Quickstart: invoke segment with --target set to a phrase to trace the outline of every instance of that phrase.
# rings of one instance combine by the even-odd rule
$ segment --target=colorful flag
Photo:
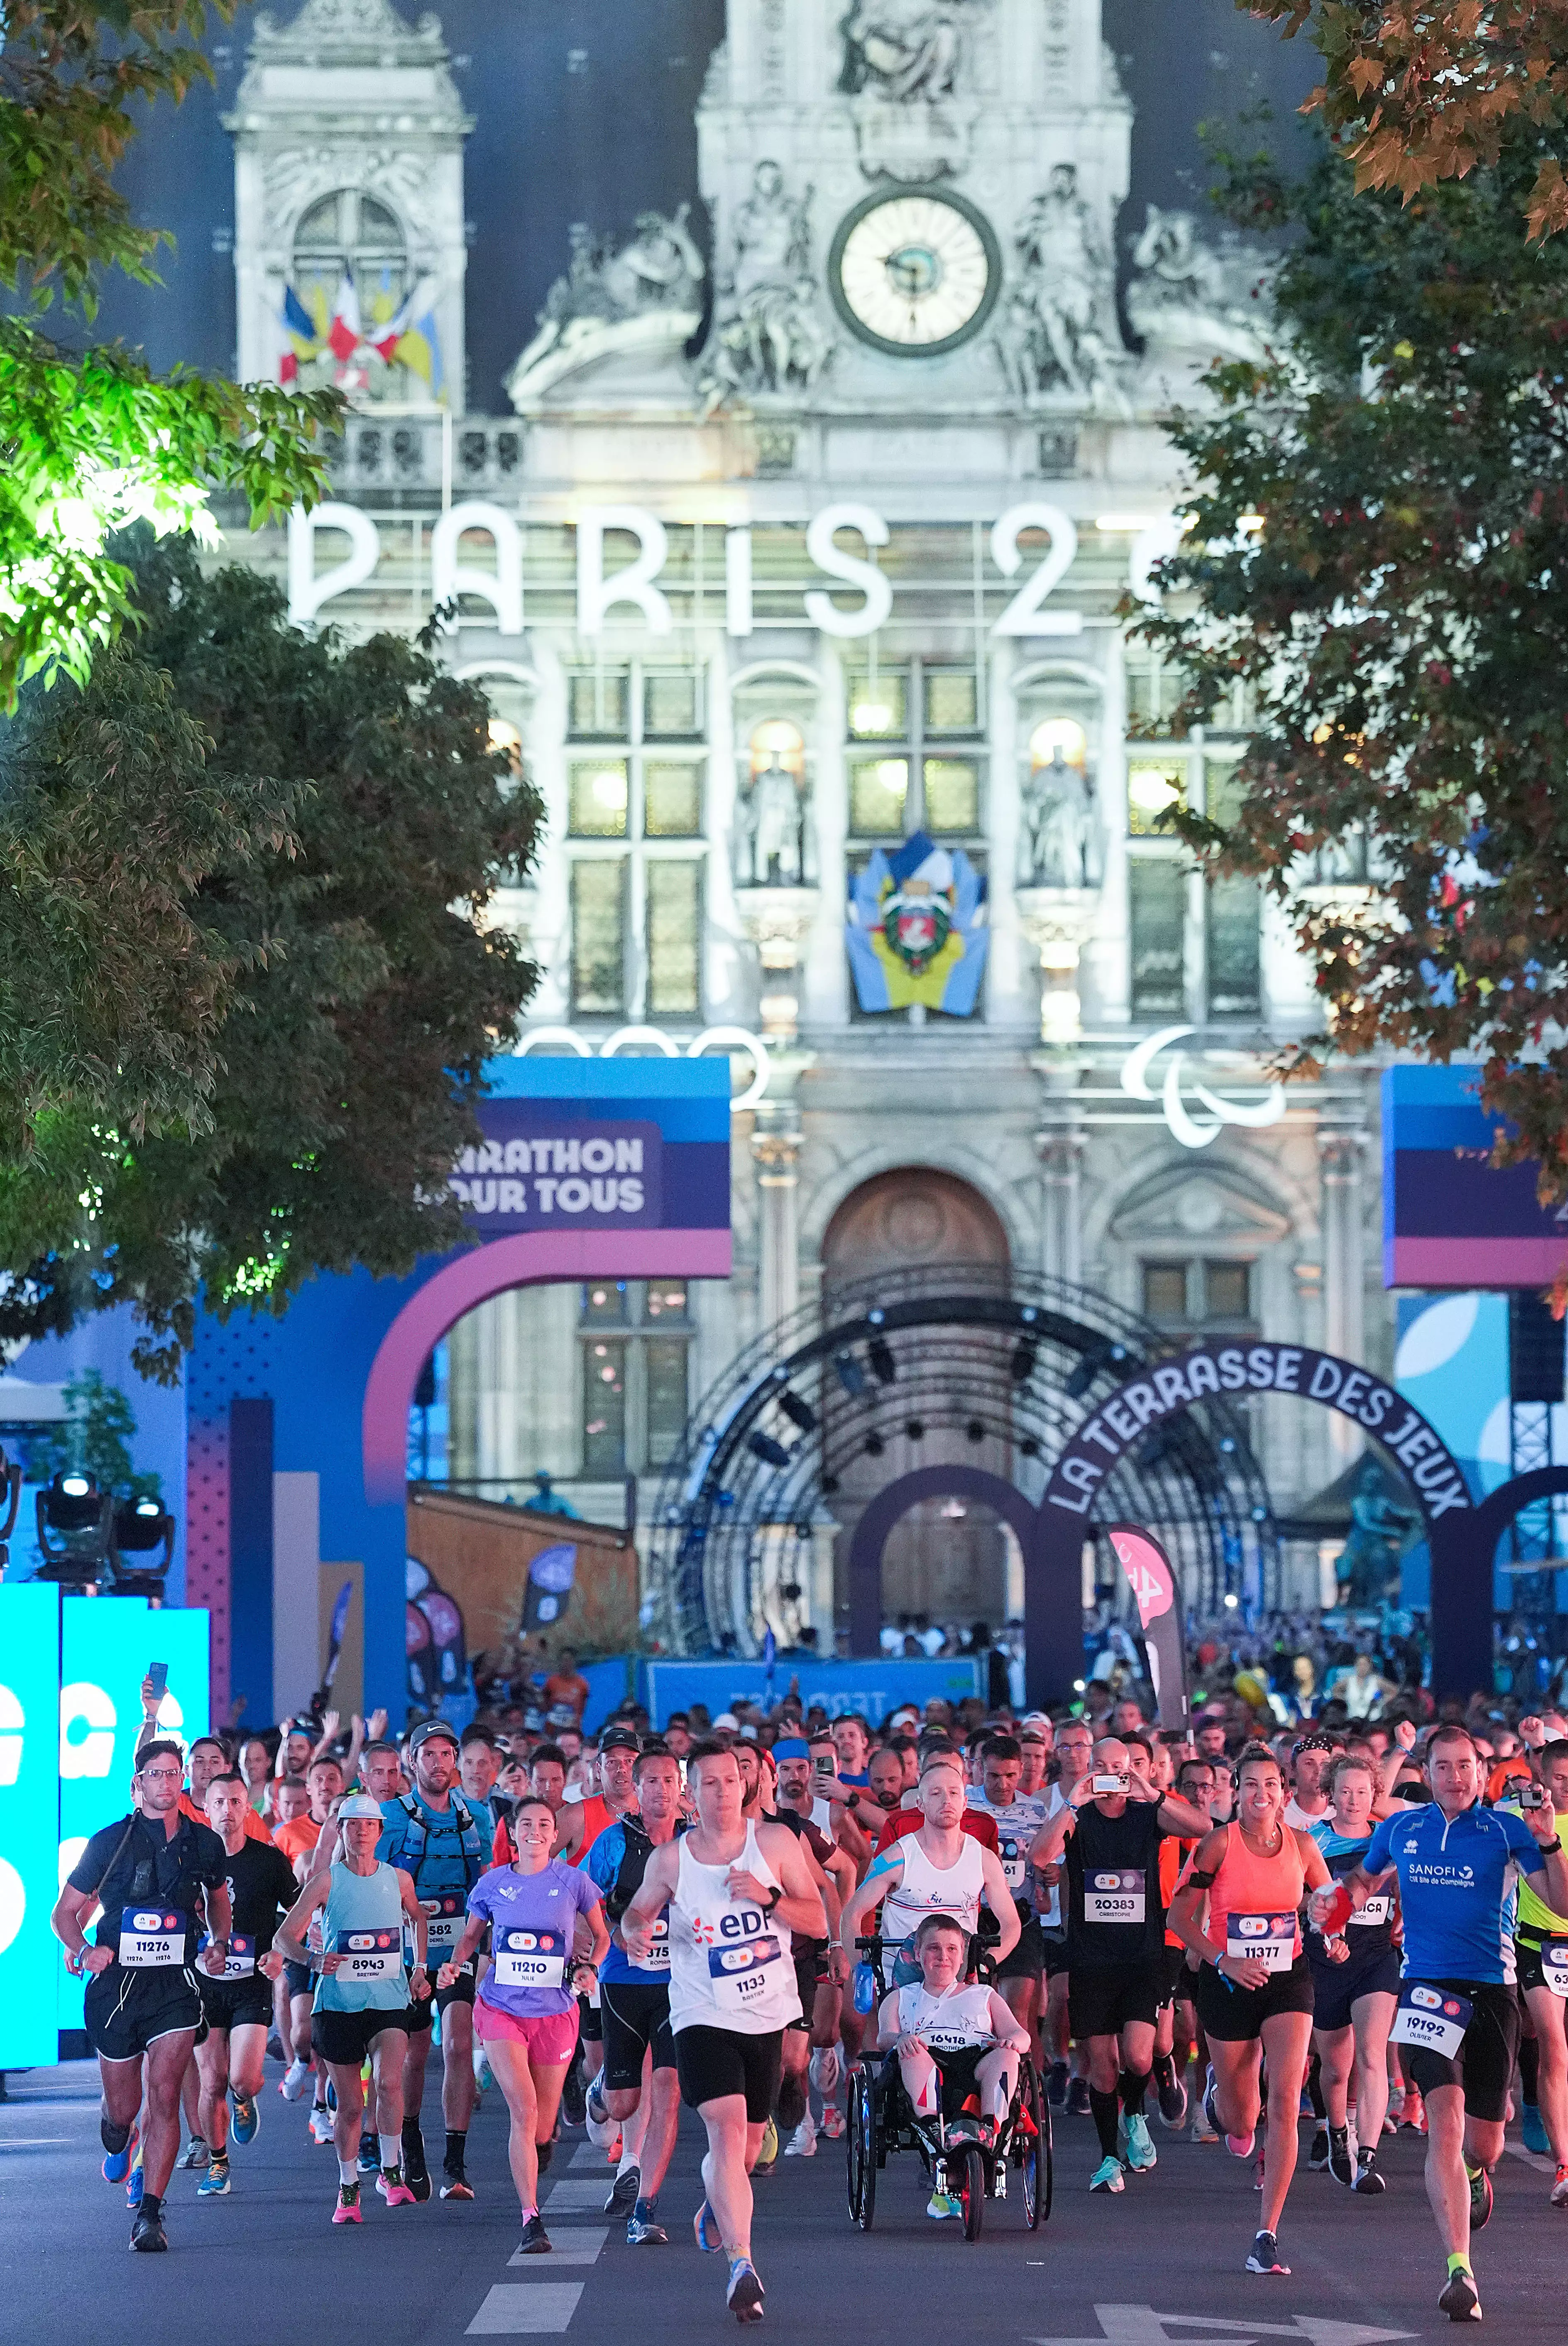
[[[321,340],[316,323],[290,285],[284,284],[282,315],[274,318],[277,378],[282,386],[290,387],[298,382],[300,362],[313,356]]]
[[[334,354],[341,362],[346,364],[359,349],[362,337],[359,299],[352,278],[346,270],[342,273],[333,305],[328,340]]]
[[[284,284],[284,323],[292,333],[312,343],[319,340],[318,324],[302,304],[291,285]]]
[[[987,884],[962,852],[940,849],[923,833],[915,833],[891,857],[878,848],[863,872],[850,878],[846,939],[859,1004],[864,1012],[892,1011],[919,1003],[950,1015],[969,1016],[975,1008],[989,942],[983,918]]]

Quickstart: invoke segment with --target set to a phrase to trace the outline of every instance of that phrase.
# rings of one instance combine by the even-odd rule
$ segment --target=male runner
[[[734,1751],[710,1741],[692,1747],[687,1783],[697,1806],[697,1822],[689,1831],[653,1851],[621,1925],[623,1943],[634,1964],[646,1965],[653,1948],[655,1921],[667,1905],[671,1974],[670,2014],[683,2097],[702,2117],[709,2145],[702,2165],[705,2197],[694,2224],[699,2249],[724,2249],[729,2264],[727,2301],[740,2321],[760,2319],[764,2294],[751,2255],[752,2194],[749,2179],[780,2077],[782,2032],[800,2009],[790,1955],[793,1932],[819,1937],[826,1932],[826,1914],[796,1838],[780,1825],[743,1820],[740,1771]]]
[[[298,2100],[315,2068],[316,2083],[309,2125],[312,2139],[322,2146],[332,2138],[331,2116],[327,2106],[325,2072],[313,2059],[311,2019],[314,1984],[308,1967],[285,1961],[282,1984],[287,1999],[290,2063],[278,2089],[285,2100]],[[311,1762],[306,1778],[307,1805],[301,1815],[277,1823],[273,1836],[276,1846],[293,1865],[296,1883],[307,1879],[311,1859],[342,1793],[341,1765],[330,1755]]]
[[[1046,2092],[1050,2106],[1075,2117],[1091,2116],[1086,2049],[1072,2045],[1068,2012],[1069,1985],[1067,1936],[1062,1904],[1058,1866],[1040,1870],[1032,1863],[1035,1902],[1042,1932],[1044,2008],[1042,2028],[1043,2056],[1047,2060]],[[1060,1810],[1074,1786],[1093,1769],[1094,1730],[1085,1719],[1069,1719],[1061,1726],[1054,1740],[1058,1780],[1051,1789],[1046,1812],[1047,1821]]]
[[[619,1819],[636,1811],[637,1800],[633,1772],[641,1740],[635,1729],[623,1724],[611,1724],[601,1736],[596,1767],[601,1790],[580,1800],[565,1800],[557,1814],[562,1837],[555,1853],[564,1861],[581,1866],[597,1837]],[[601,1992],[596,1981],[589,1993],[578,1996],[579,2034],[577,2053],[568,2068],[562,2096],[562,2112],[569,2125],[582,2125],[585,2116],[585,2082],[603,2064]],[[623,2139],[623,2161],[627,2147]]]
[[[1166,1837],[1199,1834],[1207,1820],[1175,1795],[1163,1798],[1133,1775],[1127,1742],[1109,1737],[1095,1747],[1093,1771],[1076,1780],[1059,1810],[1038,1830],[1030,1852],[1033,1862],[1048,1867],[1065,1858],[1070,2025],[1073,2036],[1086,2049],[1091,2107],[1103,2155],[1090,2184],[1091,2192],[1122,2193],[1125,2170],[1146,2171],[1158,2162],[1143,2107],[1153,2065],[1156,2015],[1166,1990],[1160,1852]]]
[[[1568,1910],[1554,1911],[1525,1880],[1519,1884],[1517,1919],[1517,1955],[1520,1989],[1534,2028],[1537,2055],[1536,2104],[1557,2168],[1550,2200],[1554,2207],[1568,2207],[1568,2044],[1565,2040],[1564,2016],[1568,2012]],[[1568,1741],[1558,1739],[1545,1744],[1536,1753],[1542,1779],[1561,1841],[1568,1830]],[[1515,1789],[1522,1814],[1529,1796]]]
[[[990,1818],[975,1814],[966,1826],[964,1773],[960,1755],[952,1749],[933,1751],[927,1759],[918,1787],[919,1821],[916,1830],[896,1835],[873,1861],[865,1881],[844,1903],[840,1936],[846,1957],[853,1964],[856,1936],[863,1918],[881,1904],[882,1985],[889,1989],[911,1974],[907,1964],[898,1977],[893,1974],[901,1949],[926,1912],[949,1913],[973,1935],[983,1898],[1000,1923],[994,1954],[1001,1964],[1017,1943],[1021,1933],[1018,1912],[998,1855],[975,1837],[981,1825],[995,1830]]]
[[[426,1918],[426,1942],[437,1969],[453,1950],[465,1925],[468,1892],[486,1869],[487,1836],[463,1795],[455,1790],[460,1749],[456,1734],[445,1720],[432,1719],[421,1722],[410,1735],[406,1755],[415,1779],[412,1791],[381,1805],[385,1827],[376,1851],[382,1862],[410,1875]],[[475,1969],[472,1959],[460,1968],[452,1986],[413,2004],[409,2010],[402,2081],[402,2166],[415,2200],[428,2200],[432,2190],[420,2120],[434,2009],[442,2014],[443,2106],[445,2132],[442,2198],[471,2200],[474,2195],[465,2175],[464,2154],[475,2089],[472,2055]]]
[[[669,1964],[667,1925],[662,1914],[655,1919],[647,1962],[637,1964],[628,1955],[618,1926],[642,1881],[650,1853],[676,1838],[683,1790],[678,1763],[662,1744],[651,1740],[633,1762],[638,1810],[617,1820],[596,1839],[581,1868],[600,1889],[612,1940],[598,1972],[605,2067],[587,2091],[586,2114],[596,2125],[620,2124],[624,2134],[640,2110],[643,2123],[626,2177],[617,2174],[605,2212],[626,2216],[627,2245],[665,2245],[668,2235],[656,2219],[657,2198],[672,2156],[677,2128],[679,2098],[675,2041],[669,2025]],[[652,2065],[645,2090],[645,2065]]]
[[[1519,2037],[1512,1895],[1518,1873],[1545,1877],[1547,1904],[1554,1914],[1568,1914],[1568,1870],[1550,1800],[1521,1816],[1479,1805],[1484,1766],[1472,1737],[1460,1725],[1441,1725],[1430,1737],[1425,1756],[1431,1803],[1380,1821],[1363,1861],[1339,1887],[1359,1909],[1392,1877],[1398,1881],[1404,1931],[1404,1953],[1399,2012],[1392,2032],[1409,2075],[1424,2096],[1428,2122],[1426,2185],[1449,2269],[1438,2304],[1452,2321],[1481,2318],[1470,2253],[1470,2233],[1486,2223],[1493,2201],[1491,2174],[1503,2148],[1505,2110]],[[1314,1902],[1319,1927],[1333,1927],[1324,1902]]]
[[[777,1768],[777,1820],[797,1834],[808,1851],[813,1884],[820,1894],[828,1920],[828,1933],[820,1942],[796,1934],[792,1950],[802,2014],[785,2031],[777,2116],[779,2134],[786,2137],[785,2156],[811,2157],[816,2152],[816,2131],[809,2106],[807,2078],[812,2050],[833,2046],[837,2036],[840,1991],[850,1974],[841,1951],[833,1943],[843,1900],[857,1887],[856,1865],[835,1845],[830,1821],[844,1812],[818,1793],[822,1776],[813,1764],[813,1745],[799,1738],[785,1738],[774,1745],[771,1755]]]
[[[1291,1796],[1285,1809],[1285,1823],[1296,1831],[1309,1831],[1328,1819],[1330,1804],[1327,1779],[1341,1747],[1325,1734],[1314,1732],[1296,1741],[1292,1747]]]
[[[253,2140],[260,2124],[257,2098],[260,2092],[273,1983],[282,1974],[283,1957],[272,1945],[279,1919],[293,1903],[296,1887],[293,1871],[281,1851],[248,1834],[246,1820],[253,1814],[244,1780],[237,1771],[216,1776],[206,1787],[208,1823],[223,1842],[231,1925],[223,1974],[200,1982],[208,2033],[195,2053],[200,2082],[200,2134],[209,2147],[209,2167],[197,2193],[201,2199],[228,2195],[230,2186],[228,2137],[228,2094],[233,2091],[235,2139],[243,2146]]]
[[[411,1997],[428,2001],[425,1912],[407,1872],[379,1862],[374,1853],[384,1829],[382,1810],[366,1796],[355,1794],[344,1801],[338,1816],[344,1857],[314,1871],[277,1933],[286,1957],[320,1974],[313,2016],[314,2039],[330,2069],[337,2101],[333,2130],[341,2177],[333,2225],[361,2224],[359,2152],[364,2106],[362,2068],[368,2057],[373,2076],[381,2166],[376,2187],[390,2207],[413,2203],[400,2165],[403,2063]],[[308,1948],[304,1937],[315,1912],[321,1912],[321,1950]],[[405,1977],[402,1951],[405,1926],[412,1934],[414,1964]]]
[[[1023,1748],[1019,1739],[993,1733],[981,1742],[981,1785],[968,1793],[967,1810],[990,1816],[997,1830],[999,1859],[1020,1920],[1020,1936],[1012,1952],[998,1966],[996,1986],[1033,2047],[1044,1976],[1044,1951],[1041,1924],[1032,1902],[1030,1848],[1052,1810],[1049,1795],[1023,1793]]]
[[[74,1975],[88,1975],[84,2014],[89,2043],[98,2059],[102,2086],[100,2125],[106,2180],[120,2182],[130,2166],[146,2070],[146,2137],[142,2146],[144,2183],[129,2244],[141,2252],[168,2249],[161,2207],[179,2143],[179,2087],[203,2016],[195,1955],[199,1920],[204,1911],[209,1940],[200,1966],[213,1977],[221,1975],[228,1956],[230,1920],[224,1846],[211,1830],[181,1815],[178,1805],[184,1770],[178,1743],[154,1739],[138,1754],[136,1771],[137,1810],[91,1836],[60,1892],[50,1920]],[[94,1945],[85,1943],[84,1925],[101,1904]]]

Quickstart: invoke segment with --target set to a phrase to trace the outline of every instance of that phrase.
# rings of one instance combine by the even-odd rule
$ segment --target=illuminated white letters
[[[367,582],[376,568],[381,552],[379,532],[373,520],[356,506],[327,501],[308,513],[297,506],[290,515],[288,538],[288,616],[291,625],[309,626],[325,602]],[[350,540],[351,550],[346,561],[321,575],[314,570],[315,531],[324,528],[341,531]]]
[[[523,629],[524,597],[521,541],[515,520],[496,505],[481,499],[457,504],[441,515],[433,531],[431,547],[433,598],[436,606],[464,594],[484,598],[495,612],[501,635],[519,636]],[[484,531],[494,538],[497,566],[493,573],[459,563],[460,538],[467,531]]]
[[[1045,530],[1050,541],[1048,553],[994,624],[993,635],[1027,638],[1073,636],[1083,632],[1083,613],[1074,611],[1044,612],[1040,606],[1070,568],[1077,549],[1077,532],[1070,517],[1056,505],[1030,500],[1010,507],[994,524],[990,539],[993,560],[1006,578],[1015,576],[1023,560],[1017,541],[1025,530]]]
[[[854,558],[835,546],[836,532],[846,528],[859,532],[869,548],[887,544],[890,534],[887,524],[867,505],[850,503],[827,507],[814,515],[808,527],[807,549],[813,565],[827,576],[862,591],[865,600],[857,611],[840,610],[824,590],[809,590],[804,598],[808,617],[820,631],[842,639],[871,635],[887,620],[892,603],[891,581],[871,561]]]
[[[582,636],[600,635],[606,613],[617,604],[631,603],[641,611],[652,634],[670,633],[673,618],[667,600],[653,583],[666,564],[668,539],[663,524],[653,515],[628,505],[584,507],[577,523],[577,627]],[[606,577],[604,567],[604,538],[610,530],[625,531],[638,539],[639,552],[632,562]]]

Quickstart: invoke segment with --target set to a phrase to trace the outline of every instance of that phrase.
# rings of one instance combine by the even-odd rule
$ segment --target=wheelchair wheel
[[[979,2239],[982,2230],[986,2188],[984,2155],[978,2145],[972,2144],[964,2150],[962,2168],[956,2179],[958,2186],[956,2193],[962,2211],[964,2239],[972,2243]],[[952,2187],[954,2161],[949,2157],[950,2191]]]
[[[1043,2178],[1048,2203],[1049,2185],[1049,2116],[1044,2107],[1036,2071],[1032,2061],[1025,2060],[1021,2070],[1018,2108],[1020,2117],[1028,2120],[1034,2129],[1032,2135],[1025,2129],[1014,2133],[1026,2225],[1031,2231],[1037,2229],[1042,2218]]]
[[[847,2177],[850,2214],[853,2222],[863,2231],[869,2231],[873,2224],[876,2189],[877,2157],[875,2106],[871,2079],[863,2066],[858,2066],[850,2074],[846,2130]]]

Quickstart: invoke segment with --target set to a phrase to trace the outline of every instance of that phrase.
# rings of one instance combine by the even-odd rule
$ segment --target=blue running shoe
[[[145,2175],[141,2151],[139,2146],[127,2179],[127,2208],[134,2211],[140,2208],[144,2191]]]
[[[102,2165],[102,2172],[105,2181],[112,2185],[124,2181],[131,2167],[134,2155],[139,2144],[139,2127],[133,2122],[124,2145],[119,2151],[106,2151]]]
[[[1552,2146],[1538,2106],[1524,2101],[1522,2105],[1521,2112],[1523,2145],[1528,2150],[1543,2156],[1550,2154]]]
[[[243,2147],[254,2141],[260,2127],[259,2105],[254,2097],[247,2098],[235,2092],[232,2096],[234,2139]]]
[[[705,2198],[697,2212],[694,2223],[695,2237],[698,2249],[706,2253],[716,2253],[723,2246],[712,2212]]]

